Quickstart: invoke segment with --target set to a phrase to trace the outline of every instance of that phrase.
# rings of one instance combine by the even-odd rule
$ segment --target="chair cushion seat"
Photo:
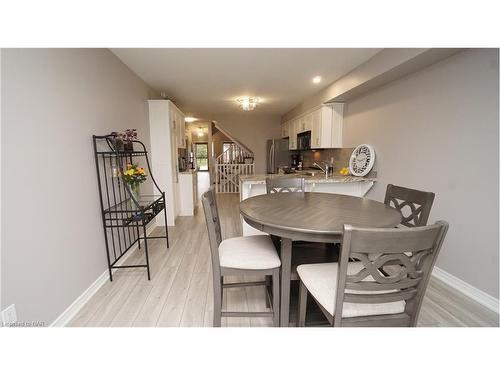
[[[297,267],[302,264],[312,264],[338,261],[338,249],[323,243],[305,243],[297,245],[294,241],[292,248],[291,280],[298,280]]]
[[[301,265],[297,267],[297,271],[301,280],[314,298],[332,315],[334,315],[337,286],[338,263],[321,263],[313,264]],[[344,303],[342,316],[346,318],[352,317],[376,315],[395,314],[404,312],[405,306],[405,301],[398,301],[396,302],[363,304],[359,303]],[[355,274],[365,267],[361,262],[348,262],[348,274]],[[367,292],[345,290],[346,292],[354,294],[365,293],[381,293],[375,291]],[[374,281],[370,275],[365,281]]]
[[[229,238],[221,242],[219,246],[220,267],[243,269],[250,269],[254,270],[279,268],[281,266],[281,262],[270,236],[266,235],[254,235],[250,236]]]

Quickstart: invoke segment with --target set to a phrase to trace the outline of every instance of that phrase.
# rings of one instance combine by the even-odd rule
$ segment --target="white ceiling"
[[[380,49],[243,49],[157,49],[128,48],[124,49],[112,49],[113,53],[155,90],[164,92],[178,104],[187,115],[198,117],[209,114],[233,114],[241,111],[234,100],[238,97],[246,95],[261,97],[262,103],[251,113],[282,115],[293,108],[308,96],[318,91],[347,73],[376,54]],[[318,85],[312,84],[312,78],[317,75],[322,76],[322,82]]]

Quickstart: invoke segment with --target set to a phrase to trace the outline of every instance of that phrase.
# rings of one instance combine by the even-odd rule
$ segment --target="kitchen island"
[[[331,193],[349,195],[359,197],[364,197],[372,187],[376,179],[376,172],[372,172],[367,177],[344,176],[336,174],[325,179],[325,174],[321,172],[286,174],[264,174],[240,175],[240,201],[258,195],[266,194],[266,178],[284,178],[303,177],[305,181],[305,192],[312,192]],[[242,228],[244,236],[259,234],[265,234],[255,229],[250,226],[242,219]]]

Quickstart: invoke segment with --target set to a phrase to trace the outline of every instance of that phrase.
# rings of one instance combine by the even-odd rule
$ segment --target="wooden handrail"
[[[241,148],[248,153],[253,155],[253,151],[239,140],[233,136],[222,126],[217,122],[213,120],[212,124],[228,138],[231,140]]]

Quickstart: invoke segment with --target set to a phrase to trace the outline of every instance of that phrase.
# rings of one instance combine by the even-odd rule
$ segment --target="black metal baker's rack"
[[[113,281],[113,269],[128,268],[147,268],[148,281],[150,278],[150,270],[148,248],[148,239],[166,239],[168,249],[169,245],[165,193],[160,189],[153,176],[151,169],[147,151],[145,145],[139,141],[131,141],[141,150],[131,151],[119,150],[118,143],[115,134],[101,136],[93,135],[93,142],[104,233],[110,281]],[[153,194],[141,194],[136,197],[131,191],[129,186],[122,177],[128,163],[133,164],[140,158],[145,159],[148,177],[153,183]],[[141,249],[141,240],[143,241],[145,257],[145,263],[129,265],[117,264],[128,251],[137,243],[139,249]],[[147,236],[147,225],[163,211],[165,220],[165,236]]]

